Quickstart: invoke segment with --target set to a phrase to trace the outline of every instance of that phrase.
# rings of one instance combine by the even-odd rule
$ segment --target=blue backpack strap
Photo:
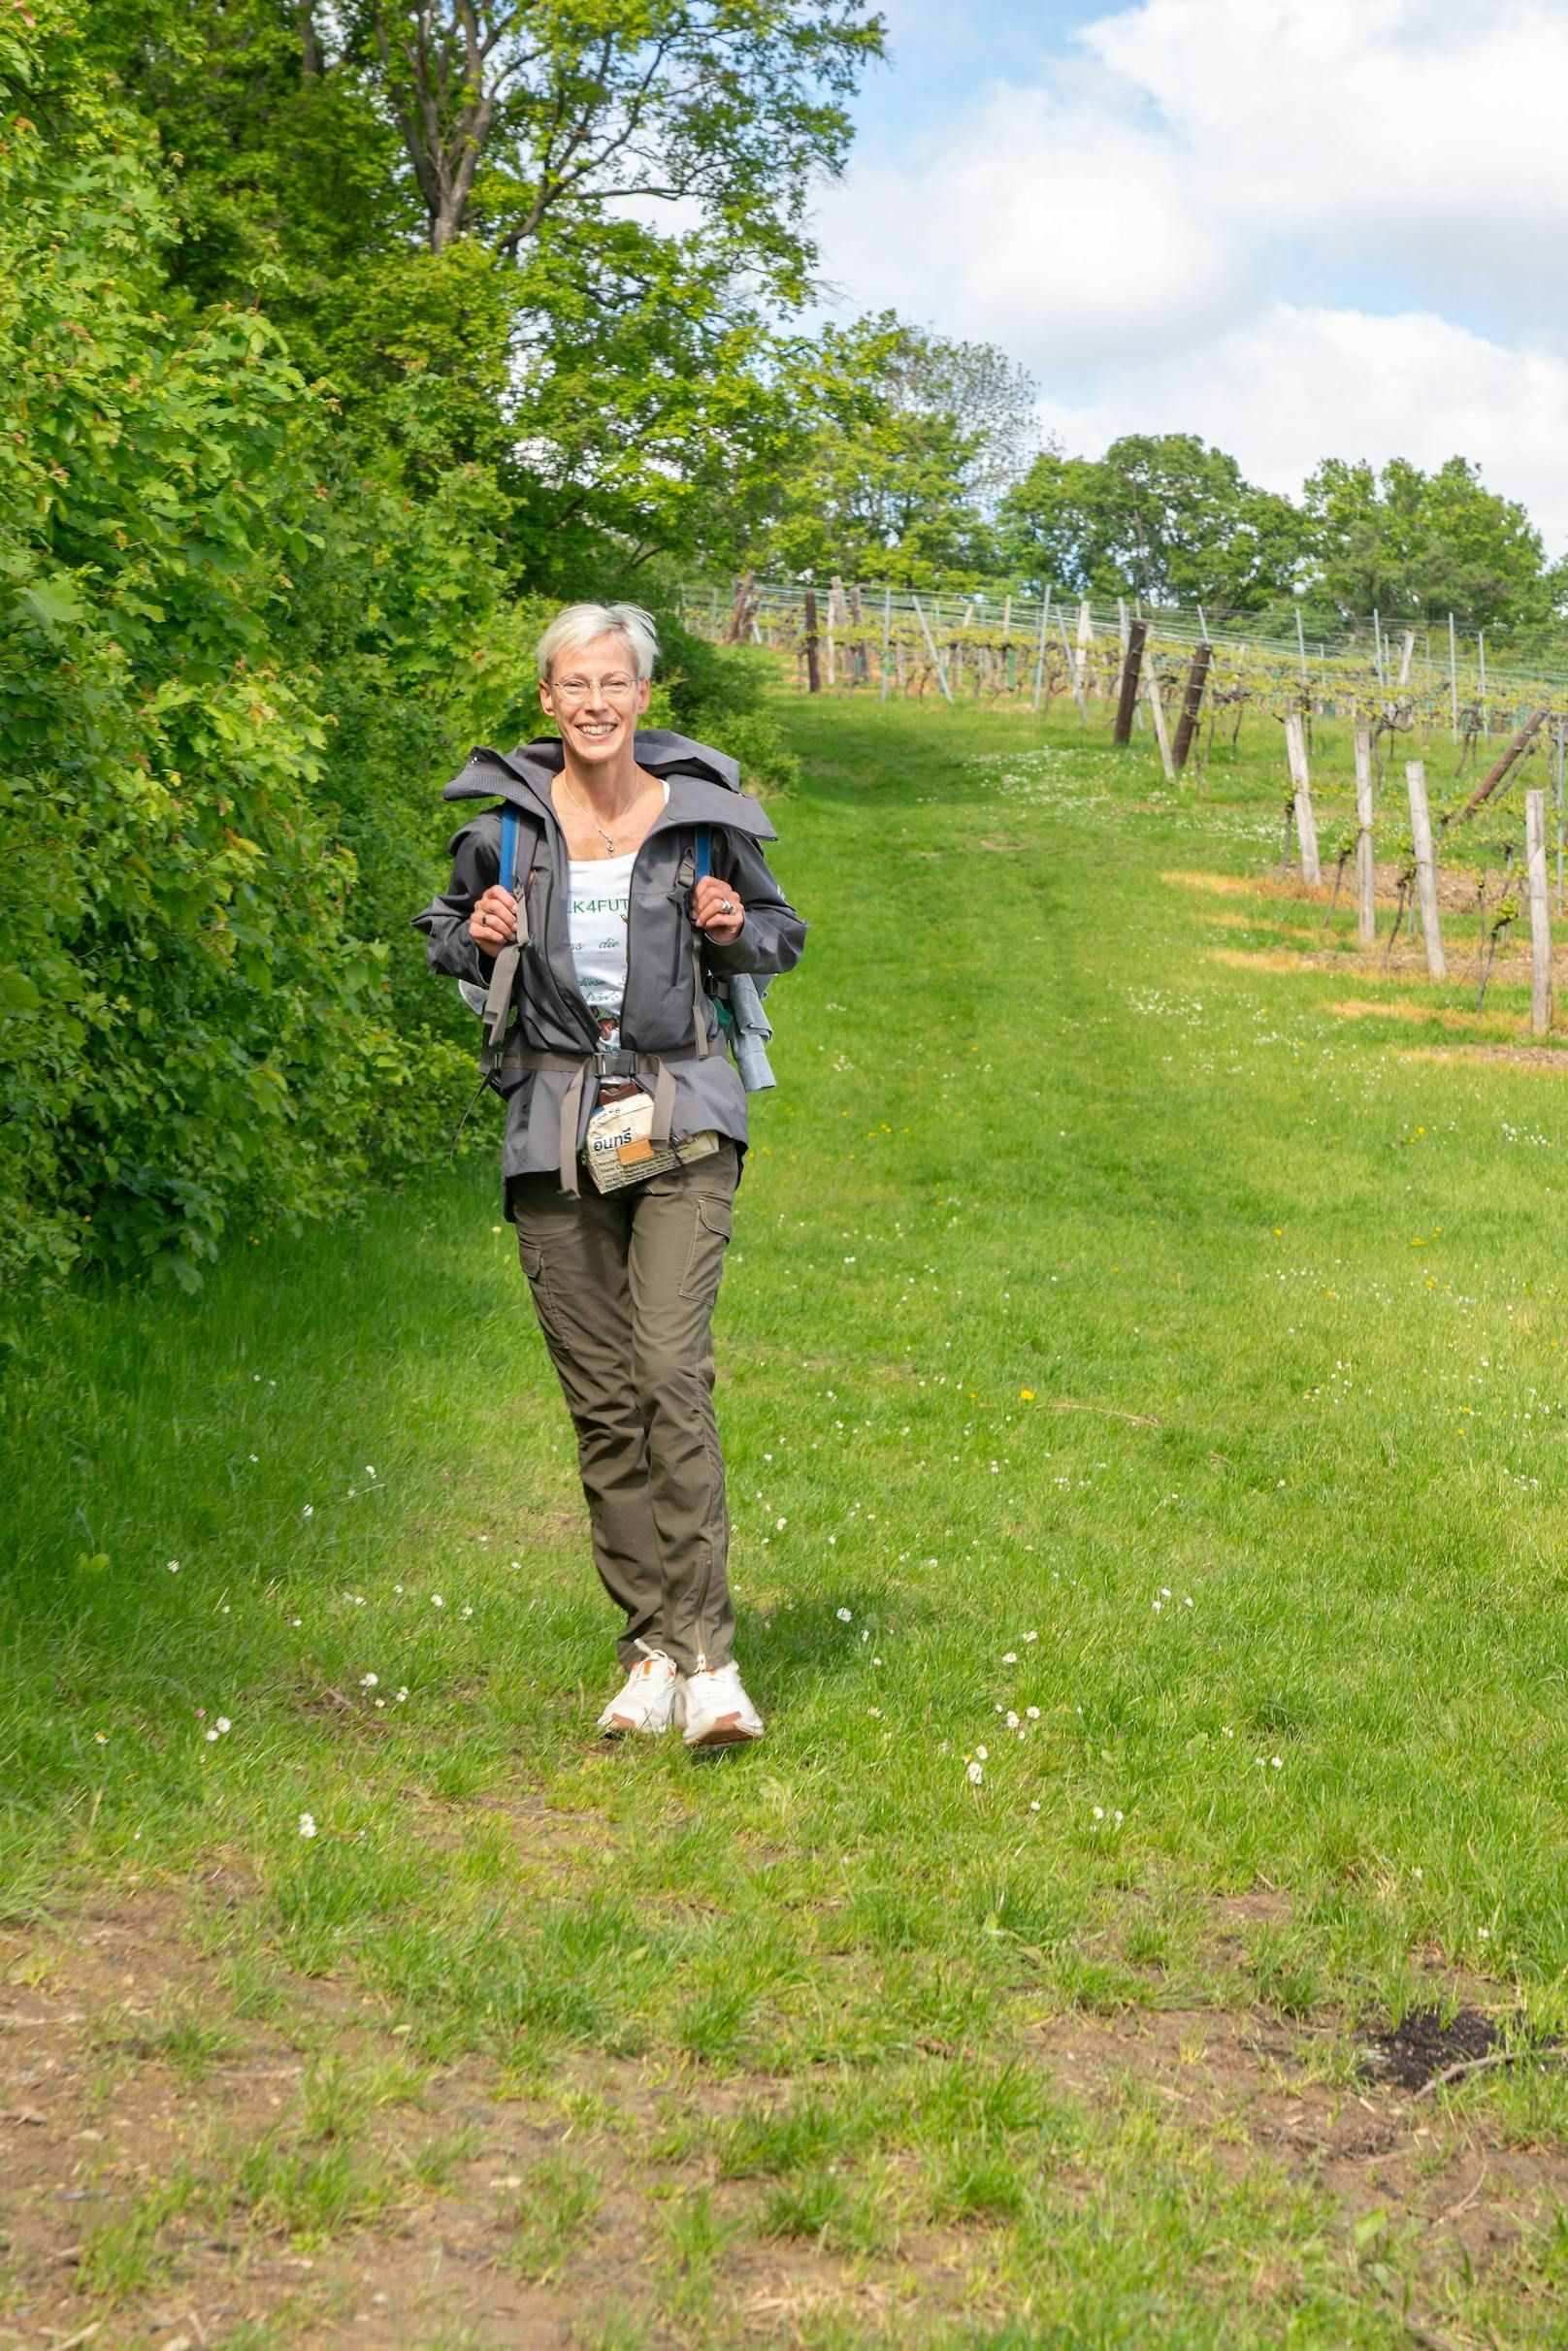
[[[705,825],[699,825],[696,830],[695,875],[698,881],[711,874],[711,829]]]
[[[526,898],[519,902],[516,935],[495,956],[484,1007],[485,1043],[492,1048],[500,1046],[508,1022],[521,950],[528,940]],[[502,809],[499,882],[516,897],[518,837],[520,830],[518,811],[507,802]]]

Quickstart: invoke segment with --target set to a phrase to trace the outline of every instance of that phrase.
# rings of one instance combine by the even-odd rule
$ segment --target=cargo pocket
[[[717,1290],[724,1253],[732,1234],[733,1209],[729,1200],[704,1194],[697,1196],[697,1213],[685,1274],[680,1287],[680,1295],[689,1298],[702,1295],[705,1290]]]
[[[520,1263],[530,1286],[537,1315],[541,1327],[548,1336],[551,1326],[550,1294],[542,1249],[518,1230],[518,1248]]]

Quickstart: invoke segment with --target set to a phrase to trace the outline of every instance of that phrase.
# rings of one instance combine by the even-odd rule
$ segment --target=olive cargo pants
[[[712,1400],[714,1361],[710,1328],[731,1224],[739,1156],[734,1143],[722,1142],[718,1152],[614,1193],[600,1194],[585,1176],[580,1196],[565,1193],[555,1173],[511,1178],[507,1202],[539,1321],[574,1423],[596,1564],[605,1588],[627,1618],[617,1652],[628,1671],[640,1660],[639,1642],[664,1650],[685,1673],[729,1662],[735,1624],[727,1574],[729,1526],[723,1462]]]

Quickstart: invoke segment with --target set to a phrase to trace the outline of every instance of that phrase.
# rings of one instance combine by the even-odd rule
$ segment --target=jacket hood
[[[640,767],[671,782],[670,812],[690,821],[730,827],[767,838],[777,837],[758,802],[740,791],[738,763],[725,753],[667,729],[637,730],[634,739],[634,756]],[[480,744],[474,747],[463,769],[443,787],[443,800],[505,800],[526,807],[532,801],[550,808],[549,786],[564,765],[564,748],[558,736],[539,737],[504,755]]]

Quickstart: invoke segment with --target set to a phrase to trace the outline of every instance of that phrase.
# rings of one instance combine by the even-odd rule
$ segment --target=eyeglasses
[[[598,692],[610,701],[626,701],[636,695],[639,681],[618,673],[595,682],[575,676],[548,684],[553,699],[569,704],[579,703]]]

